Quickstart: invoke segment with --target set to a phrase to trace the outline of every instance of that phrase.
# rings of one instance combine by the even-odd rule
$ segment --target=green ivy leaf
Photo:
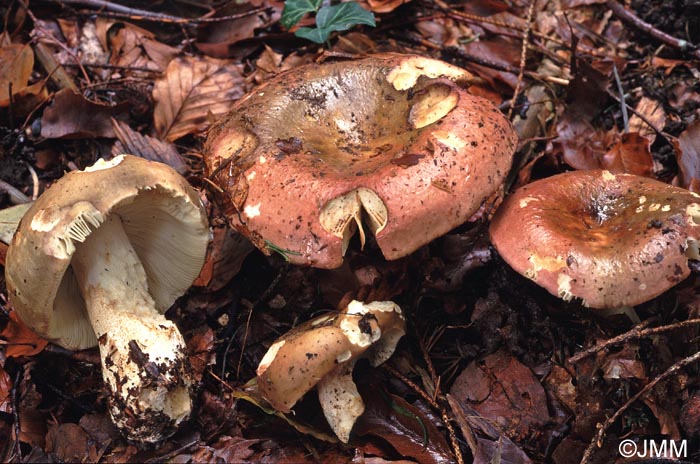
[[[305,14],[312,12],[316,12],[319,8],[323,0],[286,0],[282,13],[280,21],[283,26],[288,29],[298,23]]]
[[[323,29],[305,27],[301,27],[295,31],[295,36],[312,41],[319,44],[325,43],[329,36],[331,31]]]
[[[298,29],[295,33],[296,36],[318,43],[324,43],[333,31],[343,31],[360,24],[368,25],[373,27],[376,26],[375,19],[373,13],[363,8],[357,2],[346,2],[335,5],[321,7],[316,14],[316,22],[317,28],[311,28],[303,27]]]

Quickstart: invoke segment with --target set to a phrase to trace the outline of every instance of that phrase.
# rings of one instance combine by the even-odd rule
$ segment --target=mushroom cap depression
[[[363,220],[373,233],[386,259],[401,258],[469,219],[489,196],[498,190],[511,164],[517,138],[509,122],[488,100],[470,94],[466,88],[474,79],[467,71],[441,61],[412,55],[384,54],[358,60],[301,66],[272,78],[236,102],[232,111],[212,128],[204,150],[208,174],[220,186],[228,198],[231,223],[261,249],[281,250],[291,262],[329,269],[340,266],[348,242],[357,228],[364,242]]]
[[[700,235],[700,196],[683,189],[644,177],[625,174],[615,174],[602,170],[570,172],[535,181],[519,189],[501,204],[490,226],[492,243],[506,262],[513,268],[550,292],[568,301],[577,297],[586,306],[593,308],[616,308],[641,304],[659,295],[689,276],[688,258],[698,259],[697,240]]]
[[[13,238],[7,253],[5,273],[10,301],[22,320],[37,333],[68,349],[82,349],[95,346],[97,341],[70,264],[75,248],[112,213],[120,215],[125,230],[146,272],[149,290],[160,312],[165,312],[196,278],[204,262],[209,238],[208,223],[197,192],[175,171],[167,165],[128,155],[121,155],[110,161],[100,161],[83,171],[70,172],[54,183],[31,207],[23,217]]]

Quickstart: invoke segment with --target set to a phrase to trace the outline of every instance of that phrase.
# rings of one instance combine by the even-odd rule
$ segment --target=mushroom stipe
[[[31,207],[23,217],[8,249],[5,272],[10,302],[25,323],[42,336],[67,349],[82,349],[99,345],[104,380],[109,393],[109,408],[113,421],[126,437],[135,441],[154,442],[170,436],[190,414],[192,382],[185,356],[185,342],[175,324],[162,315],[192,283],[203,265],[210,234],[206,216],[197,192],[171,167],[128,155],[121,155],[110,161],[101,160],[85,170],[68,173],[51,186]]]

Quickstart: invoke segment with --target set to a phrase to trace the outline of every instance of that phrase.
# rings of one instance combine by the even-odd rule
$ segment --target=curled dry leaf
[[[98,19],[96,23],[96,34],[104,49],[110,52],[109,64],[127,68],[143,68],[156,71],[164,71],[169,62],[176,56],[179,50],[156,40],[155,35],[151,32],[129,23],[102,19]]]
[[[117,156],[121,154],[128,153],[153,161],[161,162],[170,166],[179,173],[184,175],[187,170],[187,165],[173,144],[168,142],[162,141],[150,136],[141,134],[130,128],[128,124],[112,118],[111,120],[114,131],[118,140],[115,143],[112,148],[112,155]]]
[[[159,138],[173,141],[185,135],[204,131],[213,119],[228,112],[234,101],[244,94],[244,81],[239,66],[226,61],[204,57],[194,57],[186,56],[173,59],[168,66],[164,76],[155,82],[153,97],[155,102],[154,115],[154,124]]]

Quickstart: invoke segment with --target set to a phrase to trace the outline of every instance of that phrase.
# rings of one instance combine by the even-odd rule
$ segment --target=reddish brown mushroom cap
[[[497,212],[490,226],[491,239],[498,252],[509,265],[553,294],[567,300],[579,297],[584,305],[593,308],[615,308],[640,304],[661,294],[689,275],[688,258],[698,259],[697,240],[700,235],[700,197],[686,190],[644,177],[594,170],[569,172],[540,180],[522,187],[504,201]]]
[[[339,267],[348,241],[362,220],[373,233],[387,260],[402,257],[467,220],[493,192],[497,191],[510,166],[517,138],[508,121],[489,101],[469,94],[465,87],[472,78],[468,72],[443,62],[411,55],[376,55],[362,60],[303,66],[273,78],[236,102],[233,111],[211,130],[205,149],[205,160],[210,177],[221,186],[235,211],[231,215],[232,224],[261,248],[280,248],[293,263],[326,268]]]

